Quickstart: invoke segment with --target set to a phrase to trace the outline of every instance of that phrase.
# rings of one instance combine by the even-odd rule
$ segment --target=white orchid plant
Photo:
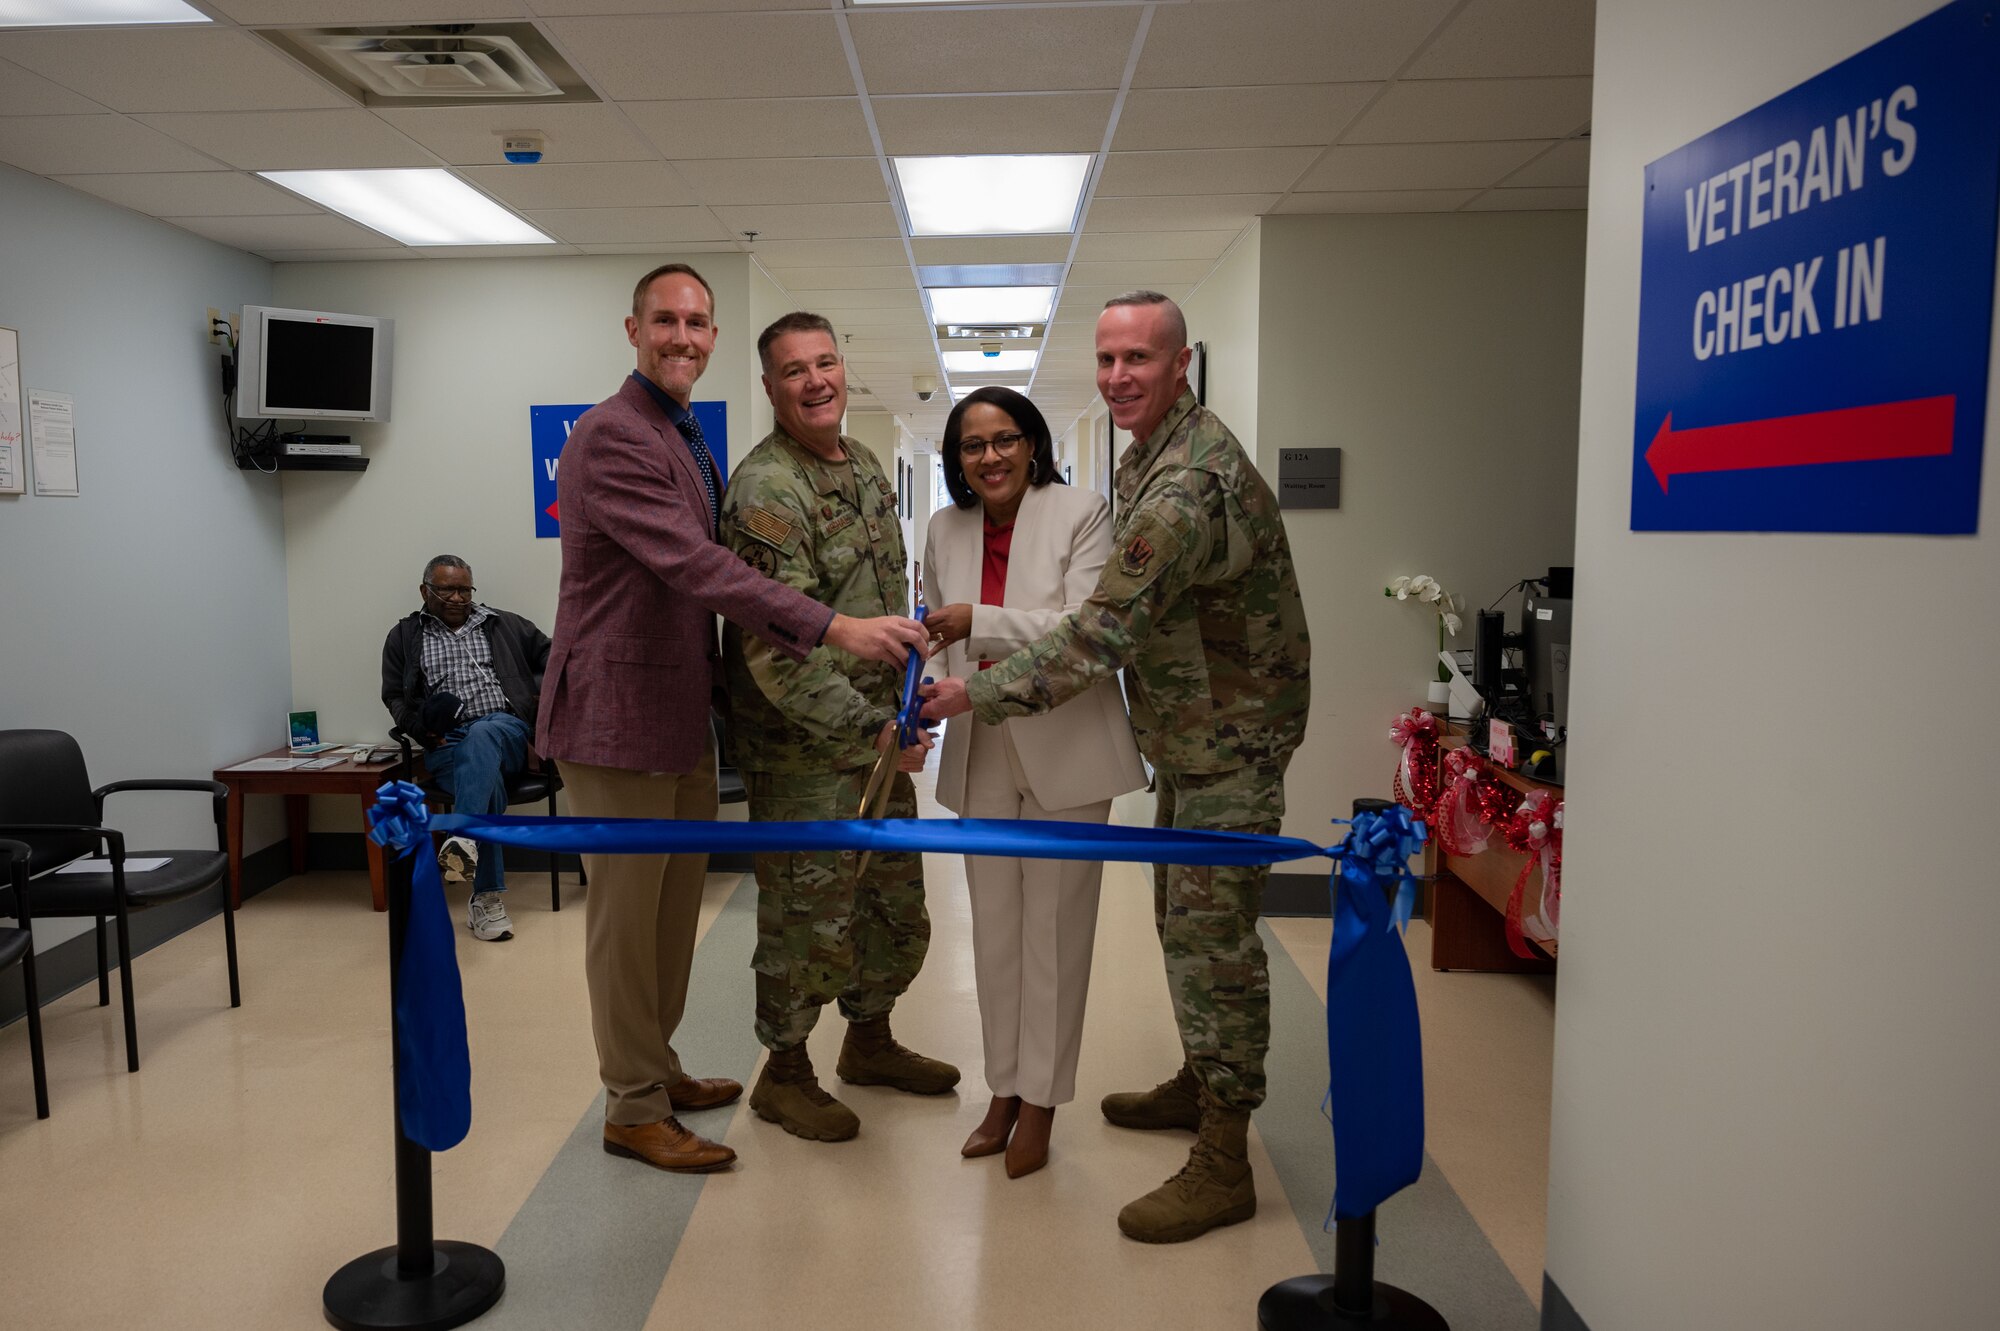
[[[1460,613],[1463,603],[1461,598],[1445,591],[1436,580],[1426,575],[1396,577],[1384,590],[1384,595],[1403,601],[1415,601],[1430,607],[1437,616],[1439,651],[1444,652],[1447,633],[1455,638],[1462,625]],[[1439,682],[1448,682],[1451,675],[1441,659],[1437,666]]]

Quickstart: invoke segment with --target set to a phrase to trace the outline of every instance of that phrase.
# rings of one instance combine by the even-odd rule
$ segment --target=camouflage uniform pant
[[[874,852],[864,879],[858,877],[858,851],[758,854],[753,861],[758,889],[757,942],[753,955],[756,1035],[767,1048],[784,1051],[802,1044],[816,1024],[820,1007],[837,999],[842,1013],[851,1020],[885,1017],[922,967],[930,935],[919,854]],[[751,821],[849,820],[857,814],[869,773],[866,767],[840,773],[795,774],[745,773]],[[886,817],[916,817],[915,789],[908,774],[895,775]]]
[[[1176,1020],[1187,1062],[1207,1090],[1224,1106],[1249,1111],[1265,1098],[1264,1060],[1269,1044],[1270,997],[1267,958],[1257,927],[1268,867],[1154,866],[1155,913]],[[1283,781],[1285,760],[1217,773],[1156,772],[1157,827],[1277,833],[1284,812]]]

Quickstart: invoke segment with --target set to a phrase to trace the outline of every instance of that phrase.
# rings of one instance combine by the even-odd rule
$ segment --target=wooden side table
[[[378,786],[398,776],[399,758],[393,756],[371,764],[348,761],[318,769],[255,770],[227,767],[215,770],[212,778],[228,787],[227,816],[227,848],[231,903],[240,907],[245,797],[251,795],[282,795],[285,799],[287,833],[293,874],[305,872],[308,800],[312,795],[357,796],[364,810],[374,804]],[[380,846],[364,837],[374,910],[387,910],[384,852]],[[255,757],[262,759],[291,758],[288,749],[280,748]]]

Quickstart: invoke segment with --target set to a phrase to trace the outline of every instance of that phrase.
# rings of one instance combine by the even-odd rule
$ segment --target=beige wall
[[[1265,218],[1252,245],[1241,247],[1191,301],[1191,333],[1212,351],[1211,396],[1243,413],[1244,380],[1255,377],[1254,446],[1260,470],[1276,488],[1280,448],[1338,446],[1344,450],[1341,509],[1289,511],[1287,525],[1313,637],[1313,700],[1308,735],[1290,770],[1287,834],[1329,840],[1328,818],[1347,815],[1354,797],[1387,795],[1394,754],[1385,737],[1393,715],[1421,702],[1435,671],[1436,627],[1426,611],[1382,597],[1383,586],[1396,575],[1426,573],[1469,599],[1468,610],[1487,604],[1517,580],[1571,561],[1585,224],[1576,213]],[[1256,361],[1234,349],[1249,316],[1247,247],[1257,259]]]
[[[552,632],[560,568],[559,542],[534,537],[528,407],[534,404],[595,403],[614,392],[635,363],[623,326],[634,280],[671,255],[516,260],[405,261],[278,265],[273,280],[279,305],[386,316],[396,319],[392,421],[350,428],[371,461],[366,473],[288,473],[282,476],[294,707],[317,709],[323,735],[335,741],[383,736],[391,721],[378,696],[382,640],[395,619],[418,606],[417,584],[429,556],[449,551],[470,561],[484,602],[522,613]],[[755,361],[746,258],[733,255],[691,256],[715,290],[720,339],[695,397],[728,402],[730,456],[740,458],[757,439],[751,430]],[[315,800],[315,827],[356,828],[355,811]]]
[[[764,328],[781,316],[797,308],[794,298],[777,284],[757,261],[748,263],[747,279],[747,316],[739,333],[744,345],[750,348],[753,379],[748,417],[750,423],[745,445],[739,455],[771,432],[775,423],[772,407],[762,385],[754,344]]]
[[[1578,603],[1561,994],[1557,1009],[1547,1268],[1592,1331],[1680,1331],[1685,1327],[1982,1329],[1995,1323],[1987,1277],[2000,1242],[1993,1197],[2000,1188],[2000,1047],[1992,949],[2000,924],[1990,840],[2000,713],[1984,695],[2000,651],[1996,486],[1987,478],[1978,537],[1632,533],[1629,524],[1644,165],[1853,54],[1934,8],[1933,0],[1604,0],[1599,4],[1577,531]],[[1995,438],[1996,399],[1988,395],[1986,437]]]
[[[1191,342],[1202,342],[1207,365],[1205,405],[1217,413],[1255,457],[1258,427],[1261,374],[1260,345],[1263,285],[1262,230],[1265,223],[1259,220],[1249,228],[1184,304]]]

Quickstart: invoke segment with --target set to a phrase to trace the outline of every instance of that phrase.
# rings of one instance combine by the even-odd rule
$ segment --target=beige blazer
[[[1111,523],[1106,499],[1092,491],[1053,482],[1026,490],[1016,519],[1003,606],[980,605],[984,507],[940,509],[930,517],[923,570],[925,600],[931,607],[961,602],[972,604],[971,636],[932,661],[952,677],[969,678],[981,659],[997,661],[1042,638],[1091,594],[1111,550]],[[1147,780],[1117,682],[1110,679],[1044,715],[1014,718],[1006,723],[1036,802],[1046,809],[1059,810],[1108,799],[1144,786]],[[957,813],[963,805],[970,727],[981,724],[968,714],[947,723],[937,783],[938,802]]]

